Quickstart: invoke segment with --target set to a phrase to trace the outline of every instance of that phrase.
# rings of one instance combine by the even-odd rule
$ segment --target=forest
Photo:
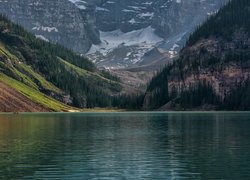
[[[20,72],[26,77],[39,86],[39,91],[40,91],[61,101],[66,96],[70,96],[69,100],[65,102],[73,106],[81,108],[106,107],[112,106],[113,96],[121,91],[121,87],[120,80],[109,73],[97,69],[93,63],[86,58],[76,54],[69,50],[57,44],[53,44],[39,39],[26,31],[21,26],[11,23],[5,16],[0,16],[0,39],[1,43],[5,49],[2,53],[9,54],[10,61],[2,59],[1,72],[11,77],[28,85],[24,78],[20,76]],[[40,83],[26,71],[22,69],[24,65],[26,70],[31,67],[31,71],[40,75],[58,88],[62,90],[62,93],[53,92]],[[12,71],[14,67],[16,71]]]
[[[249,74],[250,70],[250,43],[249,39],[250,33],[250,1],[246,0],[232,0],[217,13],[209,18],[205,23],[198,27],[194,33],[190,37],[185,46],[181,51],[178,59],[172,63],[168,65],[152,79],[148,86],[146,94],[144,96],[144,104],[140,104],[142,109],[147,101],[145,109],[157,109],[167,104],[169,109],[185,110],[194,108],[198,109],[207,104],[211,109],[218,110],[250,110],[250,104]],[[200,77],[205,74],[208,78],[215,74],[220,79],[220,75],[228,69],[236,69],[241,75],[236,82],[229,87],[225,87],[223,95],[216,94],[213,83],[206,81]],[[190,86],[187,78],[191,76],[195,78],[195,82]],[[170,91],[169,88],[175,81],[185,86],[179,87],[172,86]],[[224,81],[230,81],[230,78],[225,78],[221,83]],[[212,41],[212,45],[206,42]]]

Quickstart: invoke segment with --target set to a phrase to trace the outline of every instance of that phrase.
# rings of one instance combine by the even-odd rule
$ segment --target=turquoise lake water
[[[17,115],[7,114],[0,115],[0,179],[115,179],[199,179],[250,179],[250,113],[222,113],[106,113],[40,114],[21,114]]]

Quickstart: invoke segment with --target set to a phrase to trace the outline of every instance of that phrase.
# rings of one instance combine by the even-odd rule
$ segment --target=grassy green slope
[[[50,97],[79,108],[106,107],[112,105],[112,99],[113,95],[119,93],[122,88],[118,79],[113,78],[95,68],[94,64],[85,58],[78,55],[63,47],[46,42],[36,38],[35,36],[27,32],[21,27],[12,23],[4,17],[0,15],[0,66],[1,80],[7,83],[3,78],[9,77],[15,80],[22,84],[23,86],[31,88],[33,93],[39,92],[48,97]],[[25,93],[25,90],[31,91],[26,88],[22,88],[22,94],[28,96],[29,93]],[[37,100],[44,101],[39,98],[35,100],[33,95],[31,99],[37,102]],[[21,84],[17,87],[12,85],[12,87],[20,91],[18,88]],[[58,110],[61,108],[56,108],[53,110]]]
[[[68,111],[74,108],[64,104],[40,92],[40,89],[45,89],[52,92],[60,94],[61,90],[48,81],[43,77],[39,74],[32,70],[32,68],[20,62],[16,56],[12,54],[6,49],[2,43],[0,45],[0,58],[1,56],[0,67],[2,72],[0,72],[0,81],[19,92],[25,96],[33,102],[41,105],[45,108],[54,111]]]
[[[16,79],[33,88],[37,90],[40,88],[52,91],[56,93],[60,93],[62,91],[61,90],[48,81],[42,76],[34,71],[31,67],[21,62],[16,56],[12,54],[6,49],[2,43],[0,43],[0,55],[3,61],[4,59],[5,61],[0,62],[0,67],[2,67],[2,70],[10,76]]]
[[[29,86],[14,79],[9,77],[2,73],[0,73],[0,81],[14,89],[22,94],[32,101],[33,102],[42,105],[44,108],[49,109],[52,111],[57,111],[57,112],[61,111],[65,111],[66,112],[72,110],[77,110],[77,109],[64,104],[48,96]]]

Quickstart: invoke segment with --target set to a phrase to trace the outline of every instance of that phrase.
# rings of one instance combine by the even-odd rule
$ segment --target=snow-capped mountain
[[[97,27],[100,31],[100,39],[102,43],[98,45],[93,45],[88,53],[89,57],[95,61],[100,66],[119,68],[134,66],[144,64],[145,59],[147,59],[147,63],[151,63],[160,59],[171,58],[182,48],[191,32],[209,16],[217,11],[228,0],[125,0],[108,0],[96,2],[96,21]],[[155,47],[159,53],[156,57],[151,53]],[[151,61],[148,60],[148,56],[152,57]]]
[[[149,51],[153,49],[157,44],[163,41],[163,38],[161,38],[154,33],[154,29],[152,27],[148,27],[143,29],[137,30],[133,30],[125,33],[120,30],[121,29],[109,32],[100,32],[100,36],[101,44],[97,45],[93,45],[87,54],[98,66],[110,68],[121,68],[128,67],[136,65],[142,61],[142,57]]]
[[[180,48],[184,45],[187,38],[191,32],[209,16],[214,13],[224,4],[229,0],[21,0],[5,0],[0,2],[0,11],[32,32],[39,38],[49,41],[61,44],[81,54],[85,54],[89,57],[100,67],[119,68],[144,65],[149,64],[157,60],[173,57]]]

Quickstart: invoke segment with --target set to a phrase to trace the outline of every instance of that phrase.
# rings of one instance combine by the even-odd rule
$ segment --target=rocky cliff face
[[[112,1],[103,1],[98,3],[96,8],[97,26],[101,33],[101,38],[102,44],[98,46],[93,46],[90,51],[91,57],[99,66],[116,67],[122,67],[139,66],[143,64],[148,55],[153,56],[149,64],[160,59],[172,58],[181,48],[185,43],[187,38],[194,29],[212,14],[216,12],[220,7],[229,0],[172,0],[168,1],[164,0],[156,0],[152,1],[144,0],[114,0]],[[164,53],[161,57],[155,57],[149,52],[154,52],[155,48]]]
[[[33,33],[39,38],[56,43],[60,44],[74,50],[79,53],[85,53],[89,49],[91,45],[99,42],[98,32],[95,27],[95,18],[94,11],[82,9],[78,8],[75,4],[66,0],[7,0],[3,1],[0,1],[0,12],[8,16],[12,21],[16,22],[24,27],[28,30]]]
[[[192,27],[193,28],[199,24],[211,14],[217,11],[219,7],[227,2],[226,0],[202,0],[204,1],[196,0],[172,0],[168,1],[164,0],[156,0],[152,1],[144,0],[115,0],[111,1],[104,1],[97,3],[97,25],[100,30],[105,32],[119,29],[123,32],[128,32],[144,28],[151,26],[155,29],[158,35],[164,38],[171,36],[178,33],[187,31]]]
[[[97,64],[102,67],[122,68],[127,67],[145,65],[144,59],[147,59],[148,64],[161,59],[172,58],[175,54],[184,44],[186,39],[193,30],[199,24],[211,14],[217,11],[221,5],[229,0],[156,0],[152,1],[146,0],[83,0],[5,0],[0,2],[0,12],[4,13],[12,20],[22,25],[28,30],[35,34],[39,38],[63,45],[79,53],[83,54],[87,52],[88,56]],[[156,57],[149,52],[155,52],[155,48],[159,51],[164,53]],[[148,56],[152,57],[150,62]]]

